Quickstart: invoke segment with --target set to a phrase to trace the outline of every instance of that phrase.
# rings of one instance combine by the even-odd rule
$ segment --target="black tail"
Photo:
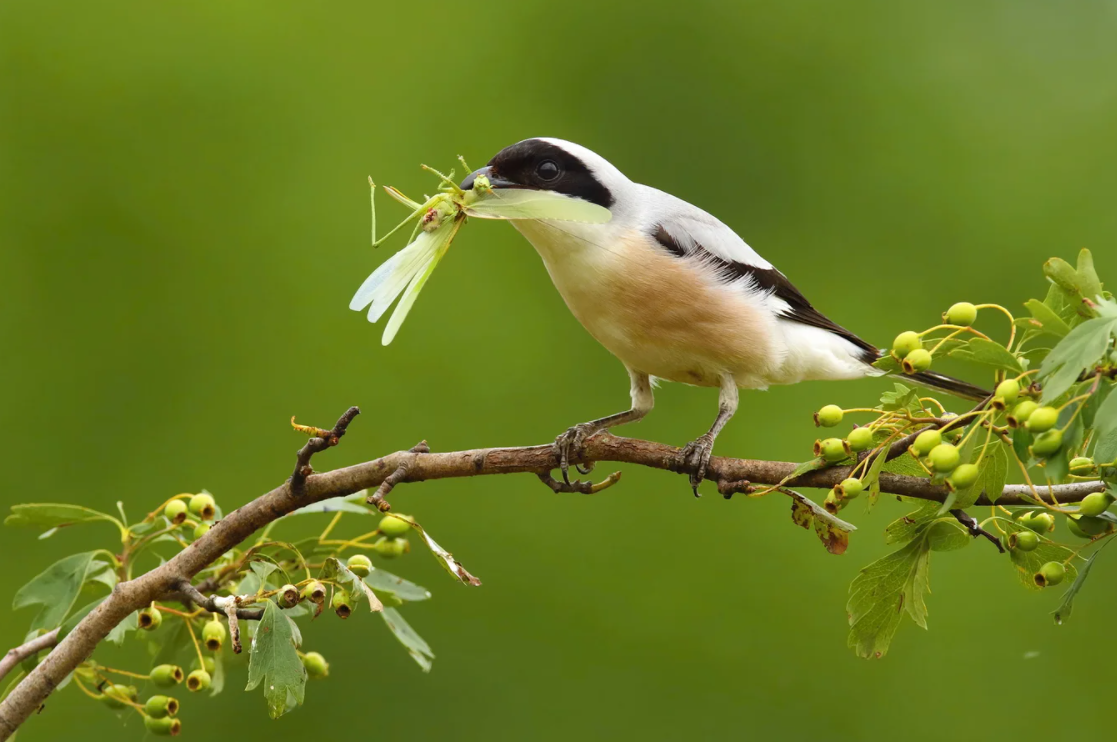
[[[924,371],[913,374],[897,374],[897,377],[912,381],[923,386],[949,393],[959,397],[976,401],[982,400],[990,396],[990,392],[968,382],[930,371]]]

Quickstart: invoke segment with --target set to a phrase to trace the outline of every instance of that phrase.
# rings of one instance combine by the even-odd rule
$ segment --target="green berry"
[[[1051,561],[1043,564],[1039,571],[1034,577],[1035,583],[1040,587],[1045,587],[1057,585],[1064,580],[1066,573],[1066,569],[1063,563]]]
[[[173,499],[164,506],[163,515],[173,524],[180,524],[186,519],[187,513],[187,505],[182,499]]]
[[[1035,434],[1042,433],[1051,429],[1058,423],[1059,411],[1052,407],[1047,406],[1038,408],[1028,417],[1027,424],[1028,430]]]
[[[1014,428],[1018,428],[1024,426],[1028,421],[1030,417],[1040,406],[1033,400],[1023,400],[1016,405],[1012,412],[1008,415],[1007,420],[1010,426]]]
[[[996,388],[994,393],[996,398],[1003,400],[1003,407],[1011,406],[1016,404],[1020,393],[1020,387],[1019,382],[1013,379],[1009,379],[1000,383]]]
[[[291,608],[298,604],[300,600],[300,592],[296,586],[292,584],[287,584],[282,587],[277,595],[277,603],[284,608]]]
[[[1040,534],[1045,534],[1053,530],[1055,525],[1054,517],[1049,513],[1043,511],[1038,513],[1032,513],[1029,517],[1020,519],[1019,523],[1024,526],[1033,531]]]
[[[952,444],[946,443],[942,443],[931,450],[929,457],[931,463],[931,467],[937,472],[942,473],[948,473],[954,470],[958,467],[960,460],[960,451]]]
[[[1013,532],[1009,537],[1009,549],[1024,552],[1029,552],[1035,550],[1038,546],[1040,542],[1039,537],[1036,533],[1030,530],[1022,530],[1024,531]]]
[[[946,429],[945,426],[960,416],[956,413],[949,412],[942,414],[941,418],[944,422],[944,427],[941,431],[944,440],[951,442],[956,441],[964,435],[965,431],[965,424],[953,426]]]
[[[169,664],[165,664],[154,667],[149,675],[151,680],[157,687],[172,687],[183,681],[184,675],[182,668],[178,666]]]
[[[144,716],[144,724],[147,730],[153,734],[159,736],[176,736],[180,734],[181,730],[181,720],[167,716],[159,718],[152,716]]]
[[[212,680],[210,673],[202,669],[196,669],[187,676],[186,683],[187,688],[192,692],[200,692],[209,688],[211,684]]]
[[[127,701],[131,700],[132,694],[128,686],[117,684],[111,684],[104,687],[100,698],[104,704],[110,708],[117,709],[122,709],[127,705]]]
[[[824,427],[834,427],[841,423],[844,413],[842,409],[836,405],[831,404],[823,407],[814,415],[815,419],[816,425]]]
[[[347,566],[352,572],[360,577],[366,577],[371,572],[372,568],[371,560],[365,554],[356,554],[347,559]]]
[[[835,488],[829,491],[824,499],[823,505],[826,510],[831,513],[837,513],[845,504],[842,500],[837,491],[837,486]]]
[[[1083,516],[1097,516],[1106,511],[1112,502],[1105,492],[1097,492],[1088,495],[1080,502],[1079,511]]]
[[[382,534],[390,538],[395,537],[402,536],[410,532],[412,527],[409,516],[396,515],[386,515],[380,522],[379,529]]]
[[[326,590],[323,584],[317,580],[313,580],[303,587],[303,597],[311,602],[319,605],[323,604],[326,598]]]
[[[409,542],[406,538],[398,537],[390,539],[383,538],[377,541],[373,546],[376,551],[382,558],[389,559],[394,559],[410,551],[410,546]]]
[[[944,317],[948,324],[963,326],[970,326],[976,321],[978,310],[976,306],[968,302],[959,302],[950,307]]]
[[[215,512],[216,504],[214,498],[209,493],[201,493],[192,496],[189,501],[189,511],[203,520],[212,520],[215,516]]]
[[[928,456],[933,449],[942,444],[942,434],[940,430],[936,429],[933,429],[924,431],[917,436],[912,446],[912,448],[919,457]]]
[[[204,626],[202,632],[203,641],[207,649],[213,652],[220,651],[227,636],[227,631],[224,623],[217,621],[209,621]]]
[[[1084,472],[1088,473],[1093,471],[1096,467],[1096,465],[1092,458],[1079,456],[1071,460],[1069,467],[1072,473],[1080,474]]]
[[[1040,458],[1049,458],[1058,453],[1062,446],[1063,440],[1063,432],[1057,429],[1053,429],[1045,432],[1036,437],[1031,448],[1033,454]]]
[[[331,601],[331,607],[340,618],[345,619],[349,617],[352,611],[352,606],[350,601],[350,597],[347,591],[339,589],[335,591]]]
[[[959,465],[951,474],[948,480],[956,491],[968,488],[977,482],[981,471],[977,465],[967,463]]]
[[[904,358],[901,364],[904,372],[907,374],[912,374],[927,370],[931,367],[933,359],[929,351],[921,348],[912,351]]]
[[[815,454],[821,456],[826,462],[833,463],[843,460],[848,457],[849,453],[843,440],[836,438],[829,438],[815,443]]]
[[[324,678],[328,676],[329,672],[329,666],[323,655],[317,652],[308,652],[301,657],[302,662],[310,678]]]
[[[840,495],[846,499],[854,499],[860,495],[864,490],[864,484],[859,478],[849,477],[842,481],[838,487]]]
[[[905,358],[913,351],[922,348],[922,342],[920,336],[916,333],[912,331],[907,331],[900,334],[895,338],[892,348],[896,356],[900,358]]]
[[[179,709],[179,703],[176,699],[168,697],[164,695],[156,695],[150,697],[146,702],[144,708],[145,712],[152,717],[161,718],[167,716],[175,716]]]
[[[193,540],[197,540],[206,534],[210,529],[211,525],[203,522],[198,524],[195,528],[193,532]]]
[[[161,612],[153,606],[149,606],[139,611],[138,616],[138,624],[141,629],[151,631],[157,629],[161,624],[162,619]]]
[[[214,674],[216,663],[212,656],[203,656],[203,661],[200,667],[195,666],[195,669],[201,669],[212,676]]]
[[[873,445],[873,433],[871,429],[867,427],[859,427],[852,430],[849,434],[847,438],[851,451],[858,452],[870,449]]]

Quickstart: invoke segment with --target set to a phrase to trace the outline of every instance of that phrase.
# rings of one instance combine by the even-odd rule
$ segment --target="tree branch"
[[[175,598],[196,574],[270,522],[308,504],[389,484],[498,474],[533,473],[554,489],[545,477],[558,466],[552,445],[431,453],[423,446],[317,475],[310,470],[310,456],[335,444],[359,411],[352,407],[330,431],[304,428],[315,436],[298,453],[296,470],[288,481],[229,514],[189,547],[163,565],[135,579],[117,584],[110,596],[84,618],[0,705],[0,742],[8,739],[71,671],[88,658],[110,631],[130,614],[155,600]],[[851,467],[834,467],[813,471],[784,483],[797,467],[796,463],[712,457],[705,475],[725,493],[747,491],[748,483],[829,489],[849,475]],[[613,462],[635,464],[667,471],[673,470],[680,449],[651,441],[600,434],[590,438],[570,463]],[[922,478],[883,473],[880,478],[881,492],[939,502],[946,501],[947,489]],[[1104,491],[1106,483],[1097,481],[1036,488],[1047,502],[1078,502],[1089,493]],[[1022,485],[1007,486],[996,503],[1004,505],[1035,504],[1029,487]],[[204,608],[224,610],[224,605],[218,605],[199,593]],[[593,487],[572,487],[576,492],[593,491]],[[984,494],[976,504],[987,505],[991,503]]]
[[[0,661],[0,682],[19,663],[45,649],[54,647],[58,642],[59,627],[52,631],[29,641],[8,651]]]

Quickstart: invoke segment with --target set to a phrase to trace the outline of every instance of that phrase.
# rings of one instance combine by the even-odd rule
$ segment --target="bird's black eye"
[[[536,167],[536,175],[541,179],[545,181],[554,181],[560,174],[560,169],[558,165],[555,161],[549,159],[541,161]]]

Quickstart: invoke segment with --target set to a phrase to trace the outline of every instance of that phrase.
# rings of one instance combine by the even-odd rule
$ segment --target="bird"
[[[641,420],[653,409],[655,384],[660,380],[719,389],[718,410],[710,428],[678,452],[675,470],[688,474],[693,494],[705,477],[716,438],[739,408],[739,389],[761,389],[813,380],[844,380],[885,375],[874,363],[884,352],[823,315],[783,273],[754,250],[729,226],[700,208],[657,188],[632,181],[608,160],[583,146],[557,138],[528,138],[504,148],[459,184],[466,191],[483,175],[492,189],[534,189],[596,204],[609,210],[611,217],[603,223],[545,220],[515,220],[511,223],[535,249],[568,308],[589,334],[625,366],[630,380],[630,409],[570,427],[555,439],[554,448],[564,481],[569,484],[569,469],[590,436]],[[905,376],[923,386],[970,399],[984,399],[988,392],[972,384],[928,370]]]

